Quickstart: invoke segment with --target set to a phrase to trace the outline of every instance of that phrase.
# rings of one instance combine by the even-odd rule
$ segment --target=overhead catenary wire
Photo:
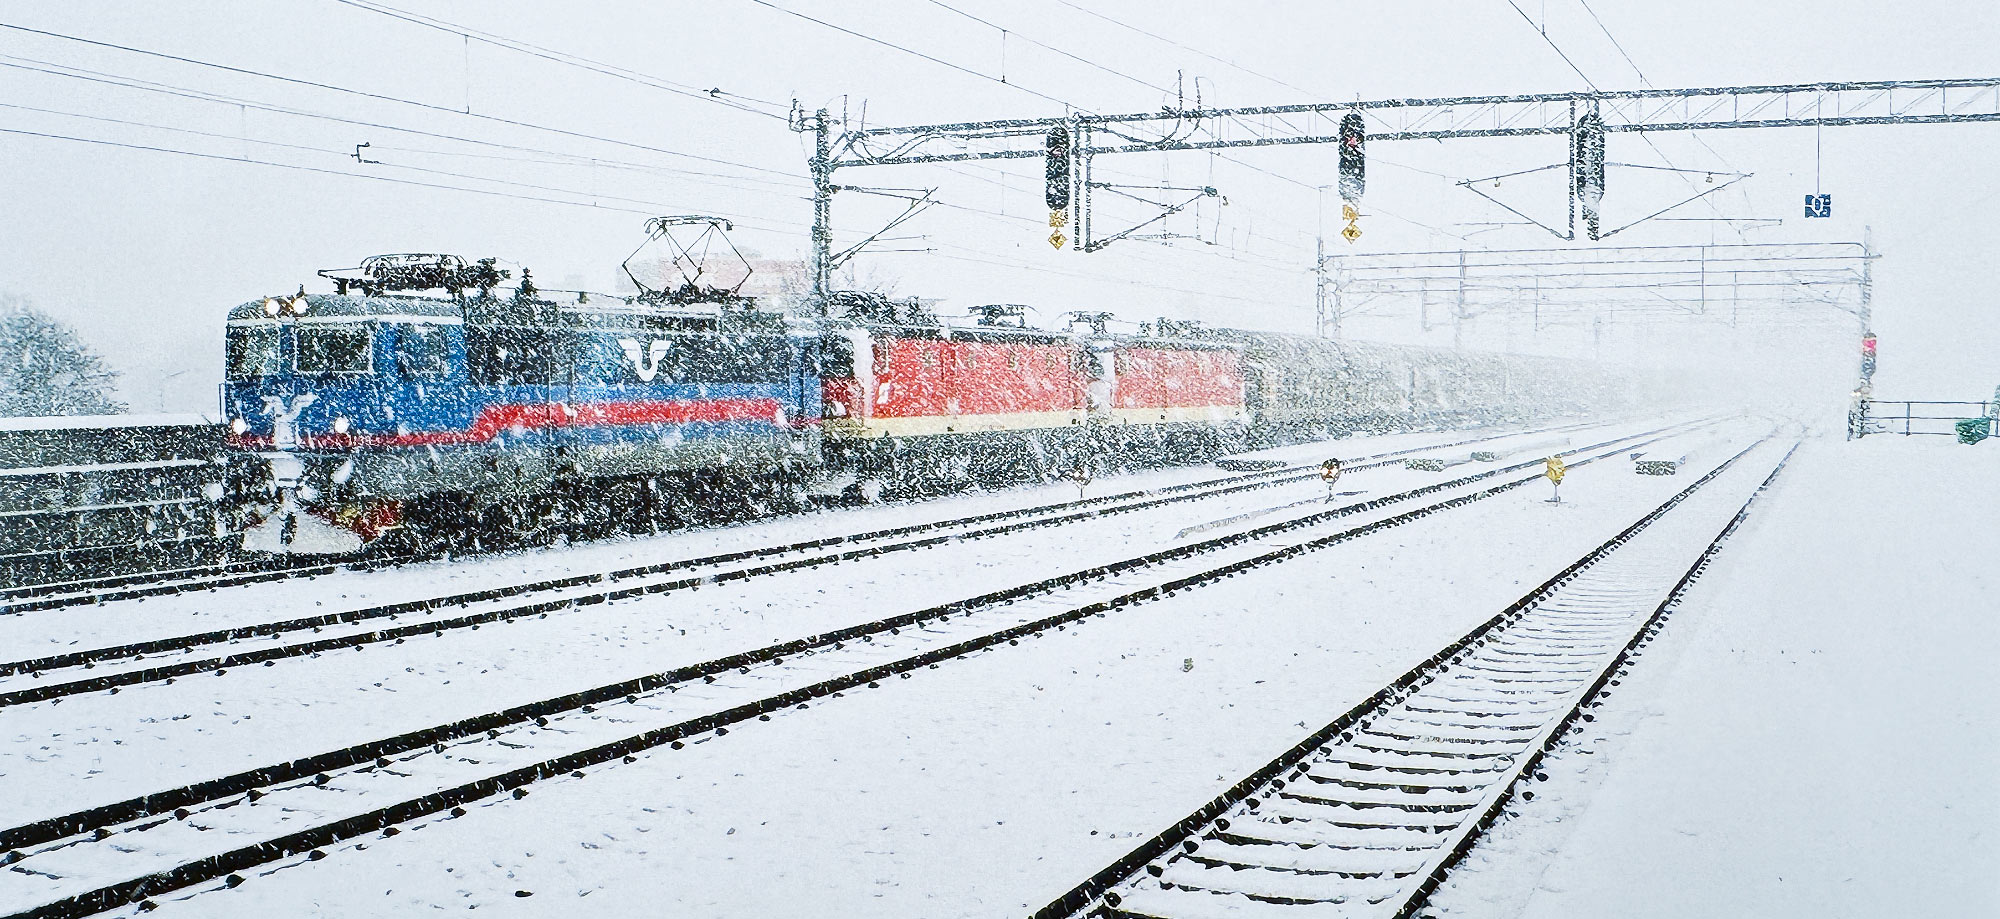
[[[1131,25],[1068,0],[1055,0],[1055,2],[1118,27],[1179,48],[1282,87],[1311,95],[1319,95],[1285,81],[1251,69],[1244,66],[1166,37]]]
[[[997,77],[964,67],[918,50],[786,9],[766,0],[750,0],[750,2],[877,44],[965,73],[1018,90],[1078,111],[1089,112],[1088,108],[1024,86],[1016,81],[1003,81]],[[1219,155],[1220,159],[1293,184],[1305,188],[1317,188],[1313,184],[1260,167],[1255,166],[1231,156]],[[1384,215],[1438,234],[1470,242],[1462,235],[1382,210]],[[997,29],[1005,28],[981,18],[981,23]],[[1172,41],[1145,33],[1152,37],[1165,41]],[[1121,74],[1127,78],[1139,82],[1136,78]]]
[[[362,98],[385,102],[559,135],[753,171],[784,175],[791,175],[784,171],[735,162],[636,142],[477,112],[466,112],[446,106],[322,82],[222,64],[179,55],[13,24],[0,22],[0,28],[226,72]]]
[[[451,22],[424,14],[416,13],[368,0],[333,0],[348,6],[461,37],[545,60],[578,68],[690,98],[718,104],[753,115],[783,120],[785,105],[724,92],[718,88],[705,90],[686,84]],[[769,107],[772,111],[760,111],[735,99]]]
[[[138,79],[64,64],[0,54],[0,66],[128,89],[301,118],[341,123],[484,147],[568,158],[584,161],[602,159],[590,155],[483,139],[272,104],[170,84]],[[685,176],[703,176],[747,182],[772,183],[770,179],[658,165],[638,167],[650,171]],[[775,170],[764,170],[790,179],[797,187],[806,187],[803,179]]]
[[[353,155],[347,151],[204,130],[5,102],[0,102],[0,108],[4,108],[222,140],[349,158]],[[501,158],[509,161],[568,166],[601,165],[622,170],[648,172],[652,167],[616,161],[600,161],[574,157],[563,159],[531,159],[381,146],[371,146],[371,152],[395,151],[421,155]],[[596,193],[557,189],[509,180],[451,172],[382,161],[370,161],[371,165],[413,170],[550,191],[569,191],[579,195]],[[804,182],[783,186],[784,191],[733,184],[719,186],[752,193],[775,194],[797,199]],[[706,184],[697,178],[685,180]]]
[[[1590,88],[1594,92],[1601,92],[1601,88],[1589,77],[1548,33],[1544,25],[1539,25],[1513,0],[1505,0],[1542,39]],[[1638,136],[1644,142],[1671,167],[1676,168],[1672,160],[1645,131],[1638,131]],[[1720,208],[1705,193],[1695,195],[1714,213],[1720,216]],[[1683,180],[1689,185],[1690,189],[1698,191],[1690,177],[1683,175]],[[1730,229],[1741,239],[1743,234],[1741,229],[1731,225]],[[1605,33],[1609,38],[1610,33],[1605,29]],[[1603,29],[1603,23],[1599,21],[1599,26]],[[1592,19],[1596,18],[1592,11]],[[1613,38],[1613,45],[1617,44]]]
[[[1631,55],[1586,0],[1578,0],[1579,5],[1583,8],[1607,39],[1624,59],[1644,86],[1653,87],[1653,83],[1643,72]],[[1713,148],[1699,132],[1691,132],[1692,138],[1727,168],[1735,170],[1733,164],[1718,151]],[[1743,198],[1746,208],[1750,203],[1747,190],[1740,187],[1736,190]],[[1736,234],[1742,238],[1740,230]]]
[[[12,135],[176,155],[214,161],[288,169],[356,179],[507,198],[526,201],[657,216],[663,208],[673,210],[675,206],[651,202],[628,202],[648,205],[644,210],[597,203],[529,195],[356,172],[240,156],[232,156],[160,146],[0,127],[0,133]],[[806,229],[802,223],[788,226],[764,225],[749,221],[739,221],[745,226],[755,229],[789,233]],[[509,184],[519,184],[470,176],[475,180]],[[625,200],[606,196],[599,200]],[[421,171],[436,172],[415,167],[403,167]],[[581,195],[585,192],[564,192]]]

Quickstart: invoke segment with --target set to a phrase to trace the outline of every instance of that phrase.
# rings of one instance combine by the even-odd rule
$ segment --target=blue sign
[[[1805,198],[1804,217],[1809,218],[1830,218],[1832,210],[1832,196],[1828,194],[1807,194]]]

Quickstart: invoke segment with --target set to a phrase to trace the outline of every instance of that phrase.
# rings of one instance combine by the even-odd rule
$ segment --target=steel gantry
[[[815,190],[812,269],[813,302],[824,305],[835,257],[831,251],[831,207],[837,170],[859,167],[910,165],[1045,157],[1048,132],[1067,131],[1070,138],[1073,228],[1070,245],[1078,251],[1095,251],[1121,234],[1100,238],[1092,224],[1091,195],[1108,187],[1091,179],[1091,160],[1104,155],[1340,143],[1340,119],[1353,112],[1363,117],[1372,141],[1434,140],[1571,135],[1570,190],[1595,238],[1595,197],[1602,194],[1602,136],[1629,132],[1954,123],[2000,121],[2000,78],[1848,82],[1403,99],[1240,107],[1165,107],[1161,111],[1110,115],[1076,112],[1062,116],[895,127],[835,127],[826,110],[794,112],[793,127],[816,134],[810,170]]]

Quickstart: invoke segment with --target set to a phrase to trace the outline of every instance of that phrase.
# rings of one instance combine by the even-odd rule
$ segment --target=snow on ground
[[[1598,711],[1598,720],[1549,761],[1550,779],[1474,852],[1435,899],[1431,915],[1490,917],[1848,917],[2000,915],[2000,674],[1993,661],[2000,644],[2000,528],[1993,496],[2000,493],[2000,446],[1969,447],[1936,438],[1877,437],[1808,443],[1684,604],[1627,684]]]
[[[822,511],[734,525],[402,566],[372,571],[343,570],[320,576],[269,581],[204,591],[0,616],[0,658],[15,660],[85,648],[278,620],[347,608],[431,598],[493,586],[601,572],[696,557],[1076,500],[1076,486],[1059,483],[961,494],[934,499]],[[1505,436],[1507,428],[1486,431],[1433,432],[1349,438],[1273,449],[1250,455],[1301,464],[1320,462],[1329,452],[1345,456],[1369,455],[1482,436]],[[1221,479],[1242,474],[1209,466],[1156,469],[1105,477],[1087,487],[1091,497]],[[1642,430],[1634,424],[1620,430]]]
[[[647,913],[680,916],[1019,916],[1044,904],[1502,607],[1688,483],[1688,477],[1637,477],[1628,463],[1607,461],[1572,470],[1560,505],[1545,504],[1546,489],[1528,487],[1162,601],[1134,606],[1068,631],[975,656],[697,743],[535,785],[529,798],[469,808],[468,817],[434,821],[414,832],[335,847],[328,858],[183,900],[163,898],[164,915],[233,916],[307,913],[347,917],[473,907],[515,915]],[[1721,480],[1745,493],[1761,474],[1746,467]]]
[[[1164,548],[1184,526],[1254,508],[1316,497],[1324,492],[1317,480],[914,551],[598,605],[392,645],[380,644],[175,681],[16,707],[0,718],[0,772],[37,794],[0,798],[0,824],[50,815],[446,722],[979,594]],[[1439,474],[1389,467],[1356,473],[1342,485],[1384,494],[1487,468],[1481,465]],[[1634,484],[1635,500],[1657,500],[1678,487],[1670,478]],[[1324,508],[1313,503],[1288,511],[1292,517]],[[1275,514],[1243,524],[1251,527],[1284,518]],[[229,646],[258,647],[262,639]]]

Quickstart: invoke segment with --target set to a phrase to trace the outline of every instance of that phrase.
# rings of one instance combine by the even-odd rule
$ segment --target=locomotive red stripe
[[[469,428],[463,431],[432,431],[401,434],[300,434],[299,443],[303,449],[344,449],[376,447],[487,443],[507,432],[566,427],[595,427],[649,424],[683,424],[699,422],[777,421],[782,403],[770,398],[688,401],[644,401],[569,405],[554,403],[496,405],[483,407]],[[270,438],[231,436],[231,447],[252,448],[270,445]]]

